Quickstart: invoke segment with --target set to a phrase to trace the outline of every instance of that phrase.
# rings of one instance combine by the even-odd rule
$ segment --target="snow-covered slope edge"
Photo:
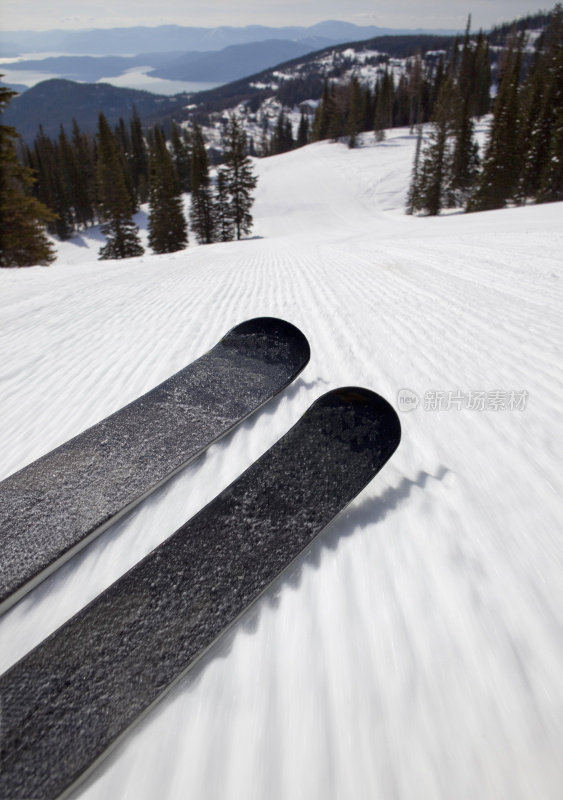
[[[11,611],[0,623],[2,668],[9,666],[163,539],[233,479],[288,428],[319,394],[338,384],[364,384],[394,401],[402,388],[422,398],[417,410],[401,414],[403,441],[391,463],[233,633],[124,742],[78,793],[80,797],[331,798],[558,798],[563,777],[560,755],[563,744],[563,559],[559,458],[562,442],[561,298],[562,204],[430,219],[408,218],[402,212],[415,141],[405,130],[393,132],[385,143],[349,151],[342,145],[322,143],[257,163],[260,177],[255,208],[255,239],[118,262],[95,262],[99,241],[89,250],[67,243],[54,267],[1,272],[0,477],[7,475],[144,392],[207,349],[233,324],[258,313],[282,316],[303,328],[314,357],[295,385],[185,471]],[[514,393],[526,392],[524,410],[496,409]],[[469,392],[484,392],[485,410],[466,408]],[[423,410],[436,399],[443,390],[443,410]]]

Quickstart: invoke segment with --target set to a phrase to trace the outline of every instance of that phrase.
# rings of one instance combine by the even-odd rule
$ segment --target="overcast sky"
[[[254,24],[275,26],[294,25],[306,26],[328,19],[344,20],[360,25],[373,25],[396,28],[464,28],[468,13],[472,14],[473,28],[488,28],[499,22],[508,21],[525,14],[554,6],[555,2],[539,3],[534,0],[284,0],[278,3],[270,0],[211,0],[207,3],[200,0],[119,0],[115,2],[87,0],[0,0],[0,24],[3,30],[42,30],[60,28],[82,28],[172,24],[211,27],[222,25],[240,26]]]

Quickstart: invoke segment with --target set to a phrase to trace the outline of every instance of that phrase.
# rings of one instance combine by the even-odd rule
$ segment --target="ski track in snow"
[[[136,727],[77,791],[76,797],[249,799],[372,798],[467,800],[559,800],[563,783],[563,559],[560,453],[562,444],[563,376],[561,371],[563,204],[427,219],[405,217],[403,208],[416,138],[403,129],[375,147],[368,136],[359,150],[323,143],[259,162],[254,239],[117,262],[95,262],[99,241],[94,230],[60,246],[61,259],[53,267],[1,271],[0,478],[6,476],[142,394],[208,349],[233,325],[251,316],[276,315],[299,325],[311,341],[312,361],[295,383],[74,558],[0,620],[1,666],[8,668],[194,514],[277,440],[321,393],[339,385],[366,385],[395,403],[398,390],[527,390],[526,411],[423,410],[400,414],[404,440],[386,468],[234,628],[221,638],[152,713]]]

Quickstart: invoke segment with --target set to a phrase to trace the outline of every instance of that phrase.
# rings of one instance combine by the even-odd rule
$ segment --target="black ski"
[[[280,319],[259,318],[242,323],[231,330],[210,351],[140,398],[0,483],[0,613],[4,611],[74,554],[183,467],[289,384],[307,364],[310,354],[307,339],[296,327]]]
[[[147,557],[0,678],[3,753],[0,796],[13,798],[52,798],[79,782],[106,750],[183,675],[196,659],[266,588],[379,471],[400,443],[400,421],[391,406],[378,395],[363,389],[349,388],[331,391],[315,402],[294,427],[230,486]]]

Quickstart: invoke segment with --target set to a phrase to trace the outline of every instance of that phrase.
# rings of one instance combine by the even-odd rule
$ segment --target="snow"
[[[311,341],[312,360],[295,384],[121,521],[4,616],[0,624],[1,666],[9,667],[195,513],[283,434],[320,394],[335,386],[355,384],[375,389],[396,404],[399,390],[409,389],[421,399],[417,410],[400,413],[404,439],[392,460],[354,503],[140,725],[132,730],[75,795],[88,800],[203,797],[207,799],[396,798],[407,800],[557,800],[563,780],[563,556],[560,452],[563,444],[562,303],[563,203],[468,215],[455,212],[438,218],[411,218],[403,212],[416,137],[399,129],[377,146],[367,134],[356,151],[341,144],[322,143],[258,162],[254,239],[189,249],[172,255],[98,263],[99,234],[94,230],[60,246],[60,259],[51,267],[0,271],[1,322],[0,479],[20,468],[151,388],[209,348],[231,326],[254,315],[280,315],[301,327]],[[511,392],[526,392],[524,410],[493,410],[495,398],[507,404]],[[465,408],[468,392],[485,392],[485,410]],[[424,409],[437,390],[444,392],[442,410]]]
[[[360,64],[365,63],[365,61],[381,57],[386,57],[386,54],[381,51],[368,49],[356,51],[355,49],[351,47],[341,52],[341,57],[348,59],[352,59]]]
[[[332,77],[329,79],[331,83],[347,85],[353,77],[357,78],[363,86],[368,86],[373,90],[378,79],[387,71],[392,75],[396,83],[404,76],[413,58],[389,58],[386,54],[376,50],[356,50],[352,48],[348,48],[343,51],[331,50],[322,54],[315,59],[315,63],[321,74],[331,74],[335,68],[342,68],[345,62],[352,62],[347,69],[342,69],[339,78]],[[309,70],[311,65],[308,61],[306,64],[294,64],[291,69],[275,70],[270,74],[280,80],[288,80],[297,79]],[[269,88],[276,90],[279,86],[274,83],[252,83],[253,88]],[[442,51],[427,52],[428,57],[435,56]]]

